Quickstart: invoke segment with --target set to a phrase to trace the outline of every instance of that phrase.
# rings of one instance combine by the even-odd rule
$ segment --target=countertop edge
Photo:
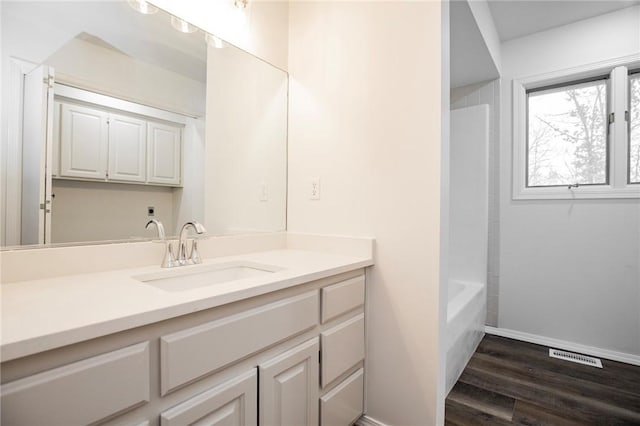
[[[89,324],[85,326],[66,330],[59,332],[7,343],[0,346],[0,362],[6,362],[47,351],[105,336],[166,320],[235,302],[248,299],[347,272],[371,266],[375,263],[371,257],[319,271],[301,274],[291,278],[287,278],[250,288],[237,290],[207,298],[191,301],[154,310],[142,312],[99,323]]]

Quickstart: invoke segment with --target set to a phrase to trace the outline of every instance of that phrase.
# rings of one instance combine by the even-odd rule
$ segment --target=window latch
[[[630,118],[629,111],[627,111],[629,110],[625,111],[625,121],[629,122]]]
[[[568,189],[577,188],[579,187],[579,184],[577,183],[573,183],[575,184],[568,185]]]
[[[611,112],[609,115],[608,119],[608,123],[609,125],[615,122],[615,113]]]

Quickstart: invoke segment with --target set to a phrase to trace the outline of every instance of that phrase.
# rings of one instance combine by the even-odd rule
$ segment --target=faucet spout
[[[165,232],[163,224],[158,220],[154,219],[150,219],[147,223],[145,227],[147,230],[152,223],[156,226],[158,234],[158,238],[161,240],[165,240]]]
[[[196,255],[194,260],[192,255],[187,256],[187,244],[188,242],[187,237],[189,229],[191,228],[198,234],[204,234],[206,231],[205,227],[197,221],[187,221],[183,226],[180,232],[179,237],[179,242],[178,261],[180,265],[183,265],[191,263],[199,263],[200,261],[199,255]]]

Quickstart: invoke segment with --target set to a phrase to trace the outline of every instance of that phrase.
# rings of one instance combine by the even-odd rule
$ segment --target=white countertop
[[[157,266],[117,270],[1,284],[1,318],[0,359],[5,361],[160,321],[294,286],[329,276],[372,265],[372,258],[310,251],[283,249],[232,256],[205,259],[202,264],[214,264],[238,261],[272,265],[283,269],[269,274],[182,291],[165,291],[132,278],[138,275],[169,270]],[[189,266],[176,268],[186,270]]]

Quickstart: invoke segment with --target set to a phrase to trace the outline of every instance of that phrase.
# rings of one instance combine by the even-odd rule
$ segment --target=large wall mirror
[[[168,236],[176,235],[185,220],[199,220],[212,235],[277,231],[286,229],[287,93],[287,73],[160,10],[135,11],[136,2],[118,1],[96,2],[20,2],[1,3],[2,79],[2,247],[140,240],[154,238],[156,230],[144,228],[149,219],[161,220]]]

